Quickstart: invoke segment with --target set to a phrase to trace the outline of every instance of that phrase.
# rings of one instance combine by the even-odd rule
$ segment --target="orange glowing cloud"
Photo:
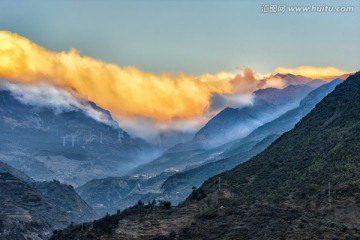
[[[349,73],[330,66],[324,67],[303,66],[298,66],[300,67],[292,68],[288,68],[280,67],[275,70],[276,73],[286,74],[289,73],[296,75],[301,75],[305,77],[313,78],[314,79],[331,80],[338,77],[343,77],[349,74]]]
[[[143,71],[135,67],[123,67],[113,64],[108,64],[92,58],[81,56],[74,48],[67,52],[53,52],[46,49],[17,34],[5,31],[0,31],[0,78],[4,78],[15,83],[26,84],[41,84],[50,85],[60,89],[64,89],[82,100],[95,102],[99,106],[110,111],[113,116],[119,120],[130,121],[137,117],[147,119],[165,125],[175,122],[182,122],[189,120],[199,119],[216,114],[211,107],[213,96],[222,96],[235,107],[248,103],[252,93],[259,88],[260,81],[264,81],[261,86],[281,88],[285,86],[283,81],[276,79],[270,80],[263,75],[253,72],[247,68],[237,75],[230,73],[223,72],[212,75],[208,74],[193,76],[182,74],[175,75],[167,73],[157,75]],[[309,66],[302,66],[294,69],[284,68],[275,69],[277,73],[289,73],[306,76],[311,78],[332,79],[331,77],[345,74],[347,73],[333,67],[318,68]]]
[[[68,90],[84,100],[95,102],[99,106],[108,110],[116,117],[126,119],[139,116],[152,119],[159,122],[167,122],[178,119],[188,119],[200,116],[209,109],[211,96],[217,94],[228,94],[237,91],[244,91],[240,88],[247,86],[237,86],[237,82],[233,80],[236,75],[228,73],[220,73],[213,75],[206,74],[199,76],[190,76],[185,74],[173,75],[166,73],[158,75],[142,71],[134,67],[121,67],[88,57],[80,56],[78,52],[73,49],[68,52],[51,52],[23,37],[10,32],[0,31],[0,77],[22,84],[30,84],[45,83]]]

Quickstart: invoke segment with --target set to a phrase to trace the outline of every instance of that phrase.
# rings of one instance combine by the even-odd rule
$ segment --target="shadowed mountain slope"
[[[66,213],[60,210],[54,205],[48,202],[46,198],[37,190],[9,173],[0,173],[0,239],[12,239],[16,240],[31,239],[45,239],[49,237],[54,229],[65,227],[71,223],[70,217],[66,215]]]

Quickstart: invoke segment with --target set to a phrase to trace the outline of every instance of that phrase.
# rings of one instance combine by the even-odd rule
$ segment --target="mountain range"
[[[262,151],[267,147],[283,133],[293,128],[298,121],[313,109],[318,102],[335,88],[343,80],[337,79],[321,86],[311,92],[301,101],[299,106],[283,114],[279,117],[257,128],[250,134],[246,137],[213,149],[179,152],[172,150],[167,151],[164,155],[170,161],[164,162],[170,166],[177,166],[178,161],[182,161],[188,166],[179,172],[169,170],[155,177],[148,177],[142,175],[114,178],[110,178],[93,180],[77,188],[80,195],[83,198],[95,209],[101,214],[110,213],[114,213],[119,209],[123,209],[131,205],[138,200],[146,202],[156,199],[165,199],[177,204],[188,196],[191,192],[193,187],[198,187],[206,180],[210,177],[230,169],[254,156]],[[267,101],[277,102],[282,91],[278,90],[270,89],[266,91],[261,90],[261,93],[268,92],[267,96],[274,96]],[[146,165],[147,170],[153,168],[152,163],[158,164],[156,160]],[[196,159],[198,164],[191,166],[192,159]],[[251,110],[257,112],[256,107]],[[104,191],[104,194],[97,194]]]
[[[291,130],[283,134],[261,153],[230,170],[210,178],[200,187],[194,190],[186,200],[177,207],[163,207],[166,205],[145,205],[140,202],[133,207],[112,216],[108,216],[96,222],[96,226],[87,223],[82,230],[77,226],[65,229],[60,233],[54,235],[51,239],[87,239],[87,235],[95,238],[158,239],[356,239],[360,238],[359,206],[360,191],[358,178],[359,174],[360,128],[360,72],[357,72],[335,88],[335,90],[325,97]]]
[[[160,157],[156,157],[162,150],[161,143],[149,143],[131,136],[117,125],[108,112],[91,103],[80,103],[86,105],[86,109],[100,114],[107,121],[101,121],[90,116],[76,105],[69,108],[56,109],[47,106],[24,102],[22,98],[7,89],[0,89],[0,128],[2,132],[0,150],[0,171],[2,182],[1,189],[2,193],[1,202],[4,210],[0,214],[0,237],[16,239],[47,239],[53,232],[58,237],[62,237],[63,231],[59,229],[69,226],[75,234],[70,237],[75,239],[83,234],[76,230],[87,232],[91,236],[101,236],[105,230],[112,235],[119,218],[128,217],[133,218],[127,231],[121,230],[123,238],[139,238],[130,234],[130,229],[137,228],[138,214],[153,212],[152,216],[144,215],[146,219],[162,218],[158,222],[168,230],[158,231],[158,225],[151,224],[151,236],[155,238],[160,236],[181,235],[177,230],[168,232],[169,228],[166,221],[173,222],[167,217],[175,213],[179,227],[193,221],[194,212],[208,213],[206,205],[210,200],[202,182],[215,175],[231,169],[237,165],[252,158],[267,148],[285,132],[290,130],[342,81],[335,80],[328,83],[292,75],[278,75],[287,81],[284,89],[269,88],[256,91],[252,104],[241,108],[226,108],[213,118],[190,139],[190,134],[177,133],[164,135],[163,139],[172,139],[167,144],[176,143],[181,138],[183,143],[179,143],[165,151]],[[97,229],[95,234],[88,230],[89,224],[77,225],[74,231],[72,225],[92,220],[105,215],[105,219],[93,221],[91,227]],[[169,203],[178,204],[190,194],[189,198],[177,208],[171,208]],[[221,176],[217,181],[221,189],[227,183]],[[227,189],[225,194],[235,195]],[[119,213],[112,217],[106,213]],[[143,237],[148,237],[147,233],[141,233]],[[202,199],[208,199],[204,206]],[[109,228],[108,221],[113,225]],[[232,129],[242,129],[236,132]],[[68,234],[65,228],[64,235]]]

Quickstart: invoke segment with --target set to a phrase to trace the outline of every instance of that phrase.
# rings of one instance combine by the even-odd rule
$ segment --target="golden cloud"
[[[344,77],[344,76],[349,74],[349,73],[336,68],[331,66],[324,67],[304,66],[300,66],[295,68],[290,68],[280,67],[275,70],[276,74],[277,73],[287,74],[288,73],[296,75],[300,75],[311,78],[315,79],[330,80],[334,79],[338,77]]]
[[[88,57],[80,56],[77,50],[72,49],[68,52],[51,52],[25,38],[10,32],[0,31],[0,77],[24,84],[47,83],[70,91],[79,95],[82,99],[95,102],[99,106],[110,111],[115,116],[121,118],[128,118],[140,116],[152,119],[161,122],[166,122],[176,119],[187,119],[200,116],[209,108],[211,95],[230,93],[234,90],[233,73],[219,73],[214,75],[206,74],[199,76],[191,76],[184,74],[174,75],[167,73],[157,75],[143,71],[134,67],[121,67]],[[242,87],[237,86],[236,90]]]

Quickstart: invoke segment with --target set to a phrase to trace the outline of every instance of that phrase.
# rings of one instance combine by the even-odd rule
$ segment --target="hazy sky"
[[[210,0],[133,0],[125,1],[117,0],[111,1],[89,0],[33,1],[1,0],[0,15],[0,29],[15,32],[53,51],[66,51],[72,48],[78,49],[82,55],[86,55],[123,66],[133,65],[143,70],[156,73],[163,72],[185,72],[190,74],[211,73],[222,71],[231,71],[239,67],[250,67],[259,72],[269,72],[280,66],[291,67],[302,65],[327,66],[331,65],[347,71],[359,69],[360,43],[360,1],[302,1]],[[288,5],[304,6],[308,5],[355,6],[354,13],[262,13],[261,8],[264,4],[281,3]]]

